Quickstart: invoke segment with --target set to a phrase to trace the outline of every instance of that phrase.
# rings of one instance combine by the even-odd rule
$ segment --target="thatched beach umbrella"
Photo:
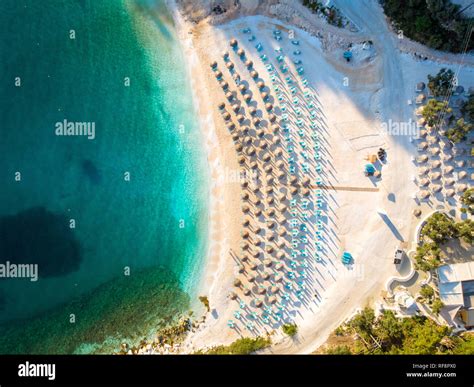
[[[417,162],[422,163],[427,162],[428,160],[428,156],[426,155],[422,155],[417,158]]]
[[[255,216],[258,217],[262,215],[262,210],[259,208],[257,208],[254,213],[255,213]]]
[[[233,99],[233,93],[229,91],[225,94],[226,97],[229,101]]]
[[[244,205],[243,207],[242,205],[242,210],[244,213],[248,213],[250,211],[250,207],[248,205]]]
[[[419,185],[423,187],[426,186],[428,186],[430,182],[427,178],[424,178],[419,181]]]
[[[270,177],[267,177],[266,181],[268,185],[273,185],[274,183],[274,178],[272,176],[268,176]]]
[[[290,180],[290,184],[294,186],[297,184],[298,180],[296,176],[291,176]]]
[[[256,234],[260,234],[262,230],[263,229],[259,226],[256,226],[254,231]]]
[[[230,61],[226,63],[226,67],[230,70],[234,68],[234,63],[231,61]]]
[[[233,283],[235,287],[240,287],[242,283],[241,282],[238,278],[236,278]]]
[[[304,188],[302,191],[302,195],[305,196],[309,196],[310,194],[310,190],[308,188]]]
[[[269,186],[267,186],[265,190],[265,191],[267,194],[271,194],[274,190],[273,187]]]
[[[237,299],[237,294],[235,292],[231,292],[229,295],[229,297],[232,301],[233,300]]]
[[[246,159],[244,159],[246,158],[242,155],[238,157],[238,160],[239,164],[244,164]]]
[[[262,278],[265,280],[268,280],[270,277],[270,273],[268,271],[264,271],[262,274]]]
[[[250,165],[250,168],[253,169],[258,169],[258,163],[256,161],[252,161]],[[253,192],[257,192],[259,191],[259,187],[257,186],[255,186],[253,190],[255,191]]]
[[[241,130],[243,135],[247,135],[249,132],[250,128],[247,126],[242,126]]]
[[[252,106],[252,107],[249,108],[249,111],[250,115],[254,116],[257,112],[257,109],[256,108]]]
[[[251,156],[253,156],[256,152],[255,148],[252,146],[250,146],[246,148],[246,153]]]
[[[265,108],[267,111],[271,111],[273,109],[273,105],[271,103],[267,103],[265,104]]]
[[[280,275],[278,274],[274,276],[274,281],[277,282],[281,282],[283,279],[284,278]]]
[[[250,289],[246,287],[245,289],[244,287],[243,293],[246,297],[247,296],[251,294],[251,290]]]
[[[264,266],[269,267],[272,265],[272,260],[270,259],[265,259],[263,262]]]
[[[243,145],[239,143],[235,145],[236,150],[237,152],[241,152],[243,148]]]
[[[232,105],[232,110],[236,113],[240,110],[240,106],[236,103]]]
[[[439,160],[434,160],[433,162],[432,160],[431,167],[434,168],[439,168],[441,165],[441,161]]]
[[[251,283],[255,282],[256,278],[256,276],[252,274],[248,277],[248,281]]]
[[[455,181],[453,178],[450,178],[445,180],[445,184],[446,186],[450,186],[454,185]]]
[[[210,66],[212,69],[216,69],[218,64],[217,63],[216,61],[212,61],[210,64]]]
[[[257,126],[261,123],[261,119],[258,117],[253,117],[252,121],[255,126]]]
[[[237,116],[237,121],[240,123],[242,123],[245,119],[244,115],[240,114],[238,115]]]
[[[243,84],[239,84],[238,88],[241,93],[242,94],[243,94],[247,91],[247,87]],[[245,96],[244,99],[245,101]],[[250,98],[250,95],[249,96]]]
[[[440,148],[436,147],[431,149],[430,148],[430,153],[433,155],[438,155],[440,152]]]
[[[221,88],[225,90],[228,89],[228,82],[224,81],[221,81],[220,84]]]
[[[265,102],[268,98],[269,96],[269,93],[264,91],[264,92],[261,93],[262,98]]]
[[[250,223],[250,219],[248,218],[244,218],[244,220],[242,222],[242,226],[244,227],[248,227]]]
[[[422,213],[420,209],[415,209],[413,212],[413,214],[415,217],[419,217],[421,214]]]
[[[234,134],[233,132],[232,139],[235,141],[239,140],[240,137],[239,133],[235,132]]]
[[[462,170],[464,171],[460,171],[458,174],[458,179],[465,179],[467,176],[468,175],[466,171]]]
[[[252,271],[256,271],[258,269],[258,265],[254,262],[252,262],[250,266],[250,268]]]
[[[464,160],[459,160],[460,161],[457,161],[456,165],[458,166],[456,167],[462,168],[466,166],[466,161]]]
[[[426,142],[421,142],[420,144],[419,142],[418,149],[423,150],[424,150],[428,147],[428,143]]]
[[[451,197],[453,197],[455,195],[455,191],[452,189],[448,189],[446,192],[446,196]]]
[[[282,237],[284,237],[287,233],[286,229],[284,228],[280,228],[278,231],[278,235]]]
[[[267,222],[267,226],[269,229],[273,229],[276,225],[277,224],[273,221],[269,221]]]
[[[280,262],[275,265],[275,269],[279,271],[283,269],[283,264]]]
[[[285,240],[282,240],[278,242],[277,245],[280,249],[282,249],[286,248],[286,244]],[[282,223],[280,220],[279,222],[280,226]]]
[[[422,191],[421,191],[419,195],[421,199],[425,199],[429,197],[430,196],[430,192],[425,190],[424,190]]]
[[[245,230],[241,232],[241,235],[243,239],[248,239],[249,237],[249,232],[246,230]]]
[[[267,165],[264,169],[264,171],[268,174],[269,174],[273,171],[273,167],[271,165]]]
[[[259,78],[258,77],[258,72],[254,70],[252,70],[250,74],[253,79]]]
[[[293,196],[297,194],[298,192],[298,188],[296,187],[291,187],[290,190],[290,192]]]
[[[452,160],[453,156],[450,154],[445,154],[443,158],[445,161],[449,161]]]
[[[440,179],[441,177],[441,173],[439,172],[435,172],[431,174],[430,177],[432,181],[435,181]]]
[[[229,43],[230,43],[230,46],[234,48],[238,46],[238,41],[234,38],[232,38]]]
[[[229,53],[228,51],[224,51],[222,55],[223,59],[225,60],[229,57]]]
[[[430,170],[428,167],[421,167],[419,168],[418,169],[418,175],[421,176],[427,175]]]
[[[255,307],[260,308],[263,306],[263,302],[259,299],[258,298],[255,302]]]
[[[272,297],[269,297],[268,301],[270,304],[274,304],[278,301],[277,300],[275,296],[270,296]]]
[[[223,113],[223,117],[226,121],[230,120],[231,116],[229,112],[225,112]]]
[[[270,205],[272,205],[274,202],[274,198],[270,196],[266,199],[266,202]]]
[[[440,185],[436,185],[432,187],[433,192],[440,192],[442,190],[442,186]]]
[[[266,215],[270,217],[273,217],[275,214],[275,209],[271,208],[270,208],[266,211]]]
[[[221,71],[216,71],[215,74],[216,79],[220,79],[223,75]]]
[[[239,273],[243,273],[245,270],[244,266],[240,264],[237,266],[237,268]]]
[[[277,168],[282,169],[284,168],[285,164],[282,160],[278,161],[276,164]]]
[[[241,57],[245,55],[245,50],[241,48],[240,47],[237,51],[237,54]]]
[[[253,65],[253,61],[248,59],[245,61],[245,65],[249,70]]]
[[[243,97],[245,102],[248,103],[251,101],[251,95],[249,94],[245,94]]]
[[[465,184],[459,184],[457,187],[457,191],[460,192],[465,192],[467,189],[467,185]]]
[[[310,182],[310,178],[309,177],[305,177],[302,182],[302,185],[305,187],[309,186],[311,181]]]
[[[271,156],[268,152],[264,154],[262,158],[265,162],[269,162],[271,160]]]
[[[220,102],[218,105],[218,109],[220,110],[224,110],[225,108],[225,104],[224,102]]]
[[[454,171],[454,167],[452,166],[447,166],[444,170],[444,174],[450,174]]]
[[[257,86],[259,89],[263,89],[265,87],[265,83],[263,81],[259,81],[257,82]]]

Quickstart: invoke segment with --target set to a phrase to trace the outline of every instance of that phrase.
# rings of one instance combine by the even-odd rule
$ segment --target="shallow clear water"
[[[23,328],[33,326],[40,344],[20,346],[23,351],[54,351],[52,341],[41,347],[42,325],[62,326],[72,312],[81,323],[81,335],[70,341],[64,351],[73,351],[93,327],[83,320],[98,318],[105,321],[101,337],[89,334],[92,343],[110,335],[132,334],[153,329],[153,322],[132,318],[120,328],[107,323],[126,303],[128,312],[139,306],[152,288],[148,279],[156,278],[157,283],[169,283],[174,292],[163,292],[163,302],[148,306],[150,316],[167,318],[189,307],[189,295],[193,299],[206,247],[207,193],[207,177],[199,130],[183,59],[170,19],[163,5],[152,10],[149,2],[106,0],[97,1],[61,0],[34,1],[4,0],[0,3],[0,55],[1,59],[0,102],[1,109],[0,144],[0,262],[10,261],[39,264],[39,281],[0,279],[0,330],[8,330],[10,338],[21,340]],[[95,138],[55,135],[55,123],[65,120],[95,123]],[[178,308],[168,307],[177,293],[181,296]],[[7,344],[0,339],[0,352],[12,350]],[[21,172],[21,181],[15,181],[15,172]],[[21,87],[15,87],[16,76],[21,79]],[[74,335],[68,327],[63,335]],[[75,221],[75,228],[70,228],[70,219]],[[149,297],[156,301],[160,294]],[[56,340],[62,340],[60,331]]]

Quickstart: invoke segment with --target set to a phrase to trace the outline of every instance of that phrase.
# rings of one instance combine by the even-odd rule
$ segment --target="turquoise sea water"
[[[113,347],[121,336],[137,337],[155,329],[156,321],[169,322],[178,313],[187,310],[194,299],[202,261],[206,250],[207,180],[204,155],[183,56],[164,5],[156,2],[109,0],[1,0],[0,5],[0,107],[0,262],[38,263],[40,280],[0,279],[0,352],[83,352],[89,350],[105,351],[104,339]],[[84,136],[55,136],[55,123],[64,121],[94,122],[95,139]],[[70,228],[72,218],[76,228]]]

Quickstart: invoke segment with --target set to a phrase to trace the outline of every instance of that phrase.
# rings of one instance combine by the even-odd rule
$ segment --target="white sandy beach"
[[[379,298],[388,278],[398,274],[392,259],[396,247],[410,248],[414,229],[418,221],[412,214],[418,204],[412,197],[419,189],[411,177],[417,174],[417,166],[411,159],[417,155],[416,145],[409,136],[393,136],[381,131],[383,121],[404,122],[415,119],[414,107],[406,102],[415,98],[414,85],[440,69],[444,64],[431,61],[417,61],[412,55],[400,52],[378,6],[369,1],[371,16],[363,25],[358,11],[350,7],[346,16],[353,19],[360,31],[354,34],[354,42],[362,35],[371,37],[375,45],[358,51],[364,59],[347,64],[341,57],[342,51],[323,49],[328,46],[308,33],[280,21],[263,16],[246,16],[212,26],[204,21],[196,25],[184,20],[174,2],[170,2],[188,63],[207,151],[211,178],[209,249],[200,294],[208,297],[211,309],[204,323],[186,339],[183,349],[188,352],[220,344],[228,344],[238,338],[270,333],[274,344],[268,351],[274,353],[311,353],[324,343],[330,333],[357,309]],[[305,282],[304,298],[287,303],[280,323],[257,324],[251,329],[245,326],[246,312],[239,309],[239,300],[247,300],[250,305],[254,292],[247,297],[242,294],[249,276],[248,268],[240,267],[243,219],[241,194],[243,190],[237,177],[240,169],[239,153],[216,105],[227,100],[209,65],[215,60],[231,88],[237,89],[222,60],[222,52],[229,51],[236,70],[246,79],[253,95],[260,94],[243,64],[228,45],[231,38],[237,39],[239,46],[254,63],[254,68],[273,96],[278,94],[255,46],[259,42],[276,68],[276,48],[280,47],[290,60],[295,49],[300,50],[307,83],[301,90],[311,91],[318,99],[320,119],[324,186],[333,188],[323,190],[322,243],[322,261],[308,259]],[[381,175],[380,179],[364,176],[367,155],[376,153],[381,146],[387,151],[387,162],[375,164]],[[281,323],[290,321],[298,324],[299,332],[296,339],[286,338],[278,327]],[[473,78],[472,67],[464,67],[459,76],[461,83]],[[350,252],[354,260],[354,265],[342,265],[341,256],[344,251]],[[291,29],[300,45],[294,47],[287,35]],[[248,42],[249,35],[241,32],[248,27],[257,40]],[[283,40],[277,42],[272,34],[276,30],[282,31]],[[428,203],[421,207],[425,212],[438,203]],[[234,287],[235,278],[240,278],[244,286]],[[242,312],[242,321],[236,321],[235,311]],[[289,62],[290,73],[296,74],[296,66]],[[230,300],[230,292],[236,292],[237,300]],[[229,328],[229,319],[237,323],[235,328]],[[308,222],[311,232],[314,225],[311,216]],[[349,32],[342,29],[341,33],[346,40]],[[274,189],[289,193],[280,188],[278,180]],[[289,247],[282,245],[281,251],[288,253]],[[309,160],[310,169],[318,164]],[[281,110],[275,110],[280,119]],[[283,92],[289,94],[287,85]],[[309,258],[314,258],[312,250]]]

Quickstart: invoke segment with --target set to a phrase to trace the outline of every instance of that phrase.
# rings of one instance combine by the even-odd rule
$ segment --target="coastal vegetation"
[[[454,336],[448,327],[438,325],[433,321],[425,317],[419,316],[399,318],[391,311],[385,310],[377,318],[373,309],[366,307],[349,321],[337,329],[331,336],[338,339],[338,344],[328,345],[324,348],[324,353],[329,354],[422,354],[426,355],[439,354],[474,354],[474,334],[464,334],[460,336]]]
[[[428,87],[430,91],[433,96],[438,97],[446,96],[454,86],[454,72],[450,69],[442,68],[435,76],[431,75],[427,75],[428,81]]]
[[[470,215],[474,215],[474,188],[470,188],[464,192],[461,198],[461,201],[464,206],[466,206],[461,209],[461,211],[465,213],[469,213]]]
[[[474,46],[474,41],[466,38],[470,31],[472,18],[468,18],[463,15],[461,7],[448,0],[383,0],[382,5],[385,13],[391,20],[397,29],[403,31],[403,34],[409,38],[435,49],[457,53],[472,50]]]
[[[452,112],[452,109],[448,107],[448,102],[444,101],[439,101],[435,99],[430,99],[427,104],[423,107],[422,114],[423,118],[425,119],[428,126],[439,130],[444,122],[444,117],[448,114]]]
[[[453,109],[449,104],[449,98],[452,94],[455,87],[455,77],[453,71],[449,69],[443,68],[435,75],[428,75],[428,87],[431,93],[435,98],[429,100],[427,104],[423,107],[421,113],[427,125],[444,135],[454,144],[459,143],[466,140],[469,133],[473,130],[472,119],[474,115],[474,107],[473,96],[470,96],[468,101],[463,101],[458,105],[459,111],[453,114]]]
[[[239,355],[250,354],[267,347],[271,345],[271,340],[267,337],[257,337],[255,338],[242,338],[235,341],[227,346],[222,346],[224,345],[214,347],[205,351],[199,351],[195,354],[216,355]]]
[[[442,256],[441,247],[450,240],[458,238],[468,244],[472,245],[474,236],[474,221],[467,219],[462,221],[456,222],[446,214],[442,213],[434,213],[426,222],[423,226],[421,233],[421,239],[420,244],[417,248],[414,258],[415,262],[415,269],[420,270],[427,271],[435,269],[442,264]]]
[[[210,311],[210,306],[209,301],[207,296],[200,296],[199,299],[204,306],[209,313]]]
[[[319,13],[323,15],[326,19],[329,24],[334,25],[340,28],[344,27],[344,19],[339,10],[339,9],[333,6],[327,6],[323,5],[322,1],[316,0],[303,0],[303,5],[310,9],[314,13]]]
[[[282,327],[283,332],[287,335],[291,337],[292,337],[296,335],[298,331],[298,328],[296,324],[284,324]]]

